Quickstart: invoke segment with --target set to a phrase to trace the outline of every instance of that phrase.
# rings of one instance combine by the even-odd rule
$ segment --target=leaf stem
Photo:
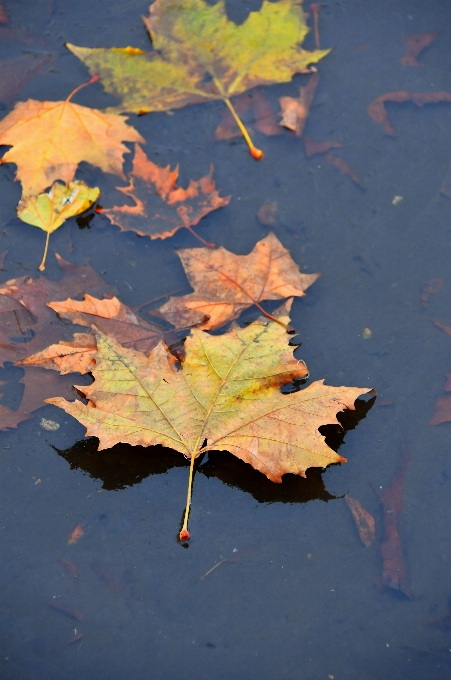
[[[48,251],[50,233],[48,230],[47,234],[45,246],[43,256],[41,263],[38,268],[39,271],[44,271],[45,269],[45,264]]]
[[[263,151],[255,147],[248,133],[246,128],[239,117],[234,108],[228,97],[224,97],[224,101],[229,109],[237,124],[249,147],[250,153],[253,158],[257,160],[261,160],[264,155]]]
[[[94,75],[90,80],[83,83],[74,89],[69,95],[66,100],[68,103],[74,95],[80,90],[85,87],[98,81],[99,80],[99,76],[98,75]]]
[[[205,240],[195,232],[192,228],[192,227],[187,225],[186,227],[191,234],[200,241],[207,247],[211,248],[215,248],[216,247],[216,243],[209,242]]]
[[[191,459],[187,497],[184,519],[182,530],[180,531],[179,538],[181,542],[187,542],[190,538],[190,534],[188,530],[188,521],[190,509],[192,492],[192,488],[194,468],[194,464],[197,457],[193,452]]]

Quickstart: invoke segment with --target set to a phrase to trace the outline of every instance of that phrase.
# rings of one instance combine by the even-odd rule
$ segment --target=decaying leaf
[[[301,73],[328,54],[329,50],[306,51],[301,46],[308,31],[300,0],[263,1],[261,9],[250,14],[243,24],[237,25],[227,18],[223,0],[212,6],[203,0],[157,0],[150,7],[149,16],[144,21],[150,35],[154,50],[148,53],[132,48],[93,49],[67,44],[68,48],[87,65],[91,73],[99,76],[107,92],[117,97],[122,102],[116,110],[138,112],[165,111],[182,107],[189,104],[220,100],[226,103],[247,141],[254,158],[262,158],[262,152],[255,148],[229,99],[257,86],[289,82],[295,73]]]
[[[222,247],[215,250],[203,248],[178,250],[178,253],[189,281],[195,292],[182,297],[171,297],[159,310],[162,316],[176,326],[186,326],[198,323],[200,314],[210,318],[198,328],[210,330],[238,317],[247,308],[255,304],[265,315],[270,316],[259,304],[264,300],[278,300],[294,296],[303,296],[305,291],[318,278],[319,274],[302,274],[290,255],[274,234],[270,234],[257,243],[249,255],[235,255]]]
[[[447,422],[451,422],[451,394],[448,394],[439,398],[436,403],[434,415],[430,421],[430,424],[434,426]],[[432,323],[443,331],[449,336],[451,336],[451,327],[443,324],[438,319],[433,319]],[[446,375],[447,379],[443,389],[447,392],[451,392],[451,372]]]
[[[160,340],[167,342],[175,342],[177,338],[176,332],[184,329],[166,329],[157,324],[138,317],[132,310],[115,297],[100,299],[86,293],[82,301],[69,298],[64,301],[49,302],[47,306],[54,310],[60,318],[69,320],[73,323],[91,328],[92,325],[125,347],[129,347],[147,353],[157,345]],[[58,371],[63,375],[72,372],[83,374],[90,372],[95,362],[97,347],[95,337],[92,333],[75,333],[73,341],[61,340],[17,363],[22,366],[35,366]],[[199,316],[199,321],[203,321],[203,317]]]
[[[434,39],[439,35],[439,32],[427,32],[427,33],[411,35],[405,38],[405,41],[407,48],[406,54],[401,59],[401,64],[411,66],[420,66],[420,64],[417,60],[417,58],[422,51],[424,49],[431,44]]]
[[[57,256],[58,263],[65,274],[60,281],[53,281],[41,276],[35,279],[25,276],[10,280],[0,285],[0,367],[5,362],[18,363],[29,355],[41,351],[50,344],[59,342],[62,338],[67,337],[67,327],[46,304],[51,301],[63,299],[69,295],[78,295],[85,291],[110,293],[112,289],[105,284],[89,265],[74,265]],[[24,366],[25,373],[20,381],[26,387],[18,410],[14,411],[4,406],[0,411],[0,429],[16,427],[18,423],[30,417],[33,411],[44,405],[44,399],[55,394],[60,389],[65,391],[69,398],[73,393],[72,386],[73,378],[62,379],[50,371],[46,372],[34,366]]]
[[[9,17],[6,12],[4,8],[3,3],[0,3],[0,24],[8,24],[9,22]]]
[[[81,525],[77,524],[70,534],[68,538],[68,544],[73,544],[77,543],[80,538],[84,535],[84,531]]]
[[[39,267],[40,272],[44,270],[48,247],[50,234],[57,230],[67,219],[82,213],[89,209],[97,199],[100,193],[99,187],[91,188],[81,181],[73,181],[66,185],[56,181],[49,191],[38,195],[25,197],[19,203],[17,209],[18,217],[25,223],[38,227],[47,233],[46,242],[42,261]]]
[[[364,188],[359,178],[349,166],[338,156],[330,151],[328,151],[325,156],[326,161],[331,165],[337,168],[341,173],[346,175],[350,177],[356,185],[357,184],[360,188]]]
[[[368,388],[327,387],[320,380],[300,391],[282,395],[280,388],[293,380],[307,376],[306,364],[293,358],[293,348],[288,345],[289,338],[283,326],[289,322],[287,303],[281,311],[281,324],[262,318],[244,328],[236,327],[222,335],[216,336],[194,329],[186,341],[186,354],[181,370],[177,370],[162,342],[147,355],[124,347],[97,331],[98,352],[92,372],[95,379],[93,385],[77,387],[89,399],[86,405],[77,400],[73,402],[57,397],[46,401],[62,408],[87,427],[87,436],[97,436],[100,441],[100,449],[108,448],[119,442],[147,446],[159,444],[179,451],[191,460],[188,499],[181,541],[189,538],[187,527],[194,463],[197,457],[207,450],[226,450],[265,474],[271,481],[280,482],[285,473],[304,475],[308,467],[322,467],[345,460],[328,447],[317,428],[327,423],[337,423],[336,414],[347,407],[353,410],[355,399],[368,392]]]
[[[395,136],[395,131],[388,120],[385,106],[385,102],[403,103],[409,100],[421,108],[425,104],[445,102],[451,102],[451,92],[445,92],[445,91],[418,93],[403,91],[398,92],[389,92],[377,98],[370,103],[367,110],[369,115],[374,121],[383,125],[387,134],[391,136]]]
[[[2,75],[0,83],[0,101],[7,105],[9,105],[15,101],[23,87],[30,81],[40,74],[46,67],[54,61],[55,57],[53,54],[49,54],[32,53],[30,54],[24,54],[19,57],[4,60],[0,62],[0,70]],[[0,5],[0,25],[1,23],[1,7]]]
[[[310,157],[316,154],[326,154],[333,148],[342,148],[343,144],[334,141],[316,142],[309,137],[303,136],[304,141],[306,156]]]
[[[347,494],[345,494],[344,499],[350,510],[358,531],[360,539],[365,546],[368,547],[375,541],[375,524],[374,519],[357,500],[352,498]]]
[[[382,492],[377,491],[384,510],[384,535],[380,547],[383,563],[382,581],[385,586],[402,591],[409,599],[413,596],[402,549],[398,528],[399,517],[403,509],[403,499],[405,475],[411,459],[408,454],[404,453],[399,470],[388,487]]]
[[[84,374],[90,372],[95,363],[95,355],[97,351],[97,347],[95,336],[90,333],[75,333],[73,341],[60,340],[58,344],[53,344],[41,351],[36,353],[17,363],[17,365],[26,366],[40,366],[47,369],[59,371],[61,375],[65,375],[69,373],[76,373]]]
[[[433,295],[437,294],[442,288],[444,284],[444,279],[440,278],[431,278],[427,283],[422,293],[421,298],[422,303],[424,307],[428,307],[429,302],[429,298]]]
[[[279,135],[283,133],[276,120],[269,101],[256,89],[250,93],[246,93],[234,98],[233,105],[237,114],[241,117],[251,108],[254,120],[251,124],[253,129],[267,136],[272,136]],[[215,131],[214,136],[214,140],[226,140],[231,139],[242,134],[231,111],[227,108],[223,114],[222,119]]]
[[[121,231],[133,231],[142,236],[148,235],[151,239],[171,237],[179,229],[184,227],[191,231],[196,237],[201,238],[191,229],[205,216],[212,211],[225,206],[230,202],[230,197],[221,197],[215,187],[212,167],[209,174],[196,181],[191,180],[187,190],[177,186],[178,166],[172,172],[169,166],[162,168],[149,160],[139,145],[136,146],[129,186],[117,188],[134,201],[135,205],[125,205],[102,210],[112,223],[120,227]]]
[[[319,80],[319,74],[315,73],[310,77],[306,86],[300,87],[298,98],[288,97],[283,97],[279,98],[281,109],[282,120],[279,125],[295,132],[297,137],[301,137],[310,111],[310,109]]]
[[[159,325],[137,316],[131,309],[114,297],[102,300],[90,295],[86,294],[83,301],[74,300],[69,298],[65,301],[48,303],[49,307],[55,311],[60,317],[89,328],[93,325],[103,333],[116,340],[125,347],[129,347],[147,353],[157,345],[160,340],[165,339],[167,343],[174,330],[166,330]],[[198,321],[203,319],[199,317]]]
[[[0,163],[12,162],[17,165],[16,177],[22,184],[24,197],[40,194],[57,180],[67,183],[73,180],[78,164],[83,161],[90,163],[105,172],[113,173],[123,177],[123,154],[129,151],[123,142],[145,142],[140,134],[132,127],[126,123],[127,118],[111,113],[103,113],[97,110],[75,104],[69,101],[78,88],[66,100],[57,102],[29,100],[25,102],[19,102],[14,108],[0,123],[0,145],[8,145],[14,147],[3,154]]]
[[[272,227],[275,226],[277,219],[278,205],[276,201],[272,202],[268,201],[265,201],[260,208],[257,214],[257,217],[260,223],[266,226]]]

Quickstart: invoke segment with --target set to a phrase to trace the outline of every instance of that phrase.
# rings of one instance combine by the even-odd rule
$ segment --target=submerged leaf
[[[301,137],[310,111],[310,109],[319,80],[319,73],[314,73],[310,78],[307,85],[299,88],[299,97],[295,98],[286,96],[279,99],[281,109],[282,119],[279,125],[295,132],[297,137]]]
[[[322,467],[345,460],[327,446],[318,428],[323,424],[337,423],[336,414],[346,408],[354,409],[354,402],[359,396],[368,392],[368,388],[328,387],[318,380],[302,391],[282,395],[280,388],[296,378],[307,377],[306,364],[293,358],[293,348],[288,345],[289,337],[281,324],[263,318],[243,328],[234,328],[226,334],[215,336],[193,329],[186,342],[186,354],[181,370],[177,370],[162,342],[148,356],[123,347],[103,334],[97,333],[98,354],[92,372],[95,380],[92,385],[77,388],[89,399],[86,405],[79,401],[70,402],[58,397],[46,401],[64,409],[87,427],[87,436],[97,436],[100,441],[100,449],[108,448],[120,442],[146,446],[160,444],[175,449],[191,459],[189,496],[191,487],[194,460],[203,452],[209,450],[226,450],[265,474],[272,481],[281,482],[283,474],[290,473],[304,476],[308,467]],[[186,512],[181,540],[189,538]],[[290,319],[282,314],[281,321],[285,325]]]
[[[425,32],[427,33],[411,35],[404,39],[407,47],[407,52],[401,59],[401,64],[411,66],[420,66],[420,63],[416,59],[422,51],[424,49],[432,43],[435,38],[439,35],[439,32]]]
[[[206,248],[186,249],[177,251],[189,281],[195,291],[189,295],[178,297],[171,297],[159,310],[162,316],[175,325],[190,325],[198,322],[200,314],[210,317],[200,328],[209,330],[217,327],[239,316],[246,308],[255,305],[266,314],[259,304],[264,300],[279,300],[294,296],[303,296],[305,291],[318,278],[320,274],[302,274],[290,255],[274,234],[270,234],[257,243],[250,255],[236,255],[222,247],[212,251]]]
[[[190,230],[205,216],[214,210],[226,206],[230,201],[230,197],[221,197],[215,187],[215,183],[212,177],[213,166],[209,174],[196,181],[191,180],[187,190],[177,186],[178,166],[172,172],[169,166],[162,168],[149,160],[140,146],[137,144],[129,186],[124,188],[118,187],[121,192],[133,199],[135,206],[125,205],[102,210],[112,223],[120,227],[121,231],[133,231],[142,236],[147,235],[152,239],[171,237],[178,230],[184,227]]]
[[[385,107],[385,102],[403,103],[409,100],[421,108],[426,104],[432,103],[451,102],[451,92],[442,91],[432,92],[417,92],[399,91],[397,92],[389,92],[377,98],[370,103],[367,110],[369,115],[374,121],[383,125],[386,132],[389,136],[394,136],[395,132],[388,119]]]

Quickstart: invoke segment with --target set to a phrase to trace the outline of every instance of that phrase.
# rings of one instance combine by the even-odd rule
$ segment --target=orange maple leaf
[[[184,227],[205,243],[192,229],[202,218],[212,211],[225,206],[230,202],[230,197],[221,197],[215,187],[215,183],[212,177],[213,171],[212,166],[209,174],[196,181],[191,180],[187,190],[177,186],[178,166],[172,172],[169,166],[162,168],[149,160],[140,146],[137,144],[129,186],[117,188],[134,201],[135,205],[126,205],[102,210],[112,223],[120,227],[121,231],[133,231],[142,236],[148,235],[151,239],[171,237],[178,230]]]
[[[3,156],[0,163],[12,162],[17,165],[16,177],[22,184],[24,196],[37,195],[58,180],[68,183],[74,178],[78,164],[82,161],[88,162],[104,171],[124,177],[122,169],[124,153],[129,151],[122,141],[141,142],[145,141],[135,129],[126,123],[127,118],[116,114],[106,113],[73,103],[69,100],[82,86],[73,91],[65,101],[42,101],[30,100],[17,103],[13,110],[0,122],[0,145],[13,146]]]
[[[178,250],[178,253],[189,281],[196,292],[180,297],[171,297],[159,310],[159,314],[176,326],[198,324],[200,313],[210,318],[198,327],[208,330],[215,328],[231,320],[235,319],[247,308],[254,305],[269,318],[273,318],[259,304],[264,300],[279,300],[294,296],[303,296],[305,291],[318,278],[320,274],[302,274],[290,255],[274,234],[270,233],[267,237],[258,242],[249,255],[237,255],[228,251],[223,247],[213,250],[202,248]]]

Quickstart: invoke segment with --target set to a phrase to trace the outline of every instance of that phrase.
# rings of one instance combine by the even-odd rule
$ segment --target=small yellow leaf
[[[47,252],[49,235],[61,226],[65,220],[86,211],[97,199],[100,193],[99,187],[91,188],[80,181],[73,181],[66,185],[55,182],[48,193],[44,193],[24,198],[19,202],[17,210],[18,217],[24,222],[41,229],[47,233],[47,240],[43,260],[39,269],[44,270],[45,259]]]

